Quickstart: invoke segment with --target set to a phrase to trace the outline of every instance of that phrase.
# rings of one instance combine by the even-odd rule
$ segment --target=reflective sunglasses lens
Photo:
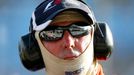
[[[40,32],[40,38],[46,41],[51,41],[60,40],[58,39],[62,38],[63,30],[47,30],[49,31],[44,31]]]
[[[83,36],[88,35],[91,29],[91,26],[76,26],[69,29],[69,30],[72,36],[75,37],[79,37]]]

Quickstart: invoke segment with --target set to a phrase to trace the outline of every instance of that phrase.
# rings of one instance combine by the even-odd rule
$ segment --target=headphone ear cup
[[[112,52],[113,46],[113,40],[112,33],[109,27],[106,23],[97,23],[96,28],[94,35],[94,51],[95,57],[99,60],[105,60],[109,58]]]
[[[45,66],[43,62],[43,59],[41,54],[40,49],[38,45],[37,41],[33,35],[34,34],[30,33],[29,34],[22,36],[20,41],[19,44],[19,50],[20,58],[22,62],[22,63],[26,69],[27,68],[29,70],[34,71],[44,68]]]

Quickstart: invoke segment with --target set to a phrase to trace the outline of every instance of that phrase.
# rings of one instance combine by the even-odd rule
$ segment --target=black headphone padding
[[[113,46],[113,40],[112,33],[108,25],[106,24],[108,23],[97,23],[96,25],[96,29],[94,35],[94,51],[95,57],[99,60],[105,60],[109,58],[112,52]]]
[[[21,37],[21,39],[19,43],[19,50],[20,58],[25,68],[26,67],[28,70],[35,71],[37,70],[45,67],[43,61],[43,60],[40,49],[38,45],[37,41],[33,35],[33,33],[29,33]]]

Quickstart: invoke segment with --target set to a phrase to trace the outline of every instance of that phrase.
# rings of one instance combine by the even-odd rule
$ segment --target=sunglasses
[[[78,23],[74,23],[70,25],[66,26],[52,26],[50,25],[40,32],[39,35],[41,39],[41,40],[48,41],[56,41],[62,39],[63,36],[65,31],[67,30],[71,35],[72,36],[76,38],[77,38],[88,35],[90,32],[92,27],[90,27],[92,26],[86,23],[80,23],[82,22]]]

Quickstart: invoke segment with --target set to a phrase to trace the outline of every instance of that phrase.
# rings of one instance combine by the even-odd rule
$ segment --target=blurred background
[[[134,43],[134,0],[85,0],[92,8],[96,17],[97,21],[103,22],[104,21],[108,23],[110,27],[113,34],[114,42],[115,46],[114,47],[113,53],[111,57],[111,58],[106,61],[99,61],[103,64],[105,75],[133,75],[134,71],[134,46],[133,41]],[[45,75],[44,69],[34,72],[29,71],[23,67],[23,66],[20,61],[18,49],[18,42],[21,36],[28,33],[28,29],[31,15],[36,6],[44,0],[0,0],[0,75]]]

